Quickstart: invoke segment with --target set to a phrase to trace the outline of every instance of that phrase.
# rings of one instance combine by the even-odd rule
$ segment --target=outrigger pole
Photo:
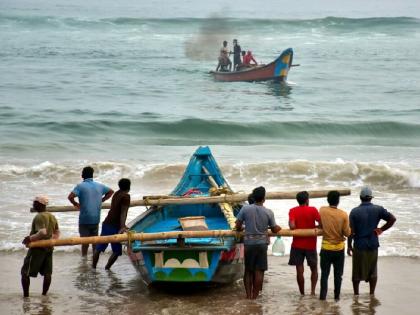
[[[41,247],[68,246],[86,244],[114,243],[129,242],[138,240],[144,242],[157,240],[187,238],[210,238],[235,237],[239,239],[245,233],[231,230],[207,230],[203,231],[177,231],[153,233],[139,233],[129,232],[122,234],[118,234],[106,236],[78,237],[59,239],[53,239],[36,241],[28,244],[28,248]],[[287,229],[282,229],[277,233],[267,232],[269,236],[297,236],[301,237],[318,236],[322,235],[322,229],[297,229],[293,230]]]
[[[248,200],[248,193],[234,193],[233,194],[229,194],[207,197],[178,197],[166,195],[162,196],[146,196],[139,200],[132,200],[129,207],[150,206],[177,205],[196,204],[228,203],[236,203]],[[287,192],[267,192],[265,200],[274,200],[295,199],[298,191],[291,191]],[[337,190],[341,196],[346,196],[351,194],[350,189],[332,189],[328,190],[314,190],[308,191],[309,195],[309,198],[325,198],[330,190]],[[50,212],[63,212],[78,211],[80,210],[73,206],[49,206],[46,210]],[[102,204],[102,209],[110,209],[110,203]],[[30,212],[34,212],[32,208]]]

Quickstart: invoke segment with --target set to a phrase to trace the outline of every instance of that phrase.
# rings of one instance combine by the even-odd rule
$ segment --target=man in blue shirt
[[[92,167],[86,166],[82,171],[83,182],[77,185],[69,195],[68,200],[76,207],[80,210],[79,217],[79,233],[81,237],[96,236],[98,235],[98,228],[102,203],[111,197],[114,192],[113,190],[106,186],[93,180],[93,175],[94,171]],[[82,245],[82,256],[87,256],[87,253],[89,245]],[[79,201],[79,202],[74,201],[77,196]]]
[[[242,230],[243,223],[245,223],[244,249],[245,261],[244,283],[246,294],[248,299],[256,299],[262,289],[264,273],[267,268],[267,250],[269,238],[267,232],[267,228],[270,228],[273,233],[276,233],[282,229],[276,224],[273,212],[263,206],[265,199],[265,187],[258,187],[253,190],[252,196],[255,203],[251,205],[244,205],[237,216],[236,227],[238,231]]]
[[[370,294],[374,295],[377,282],[377,269],[378,251],[379,243],[378,236],[395,224],[396,218],[382,206],[375,205],[371,203],[373,196],[371,189],[367,186],[362,188],[360,195],[362,203],[351,211],[349,218],[352,234],[348,239],[348,247],[347,252],[349,256],[353,256],[352,276],[353,288],[355,296],[359,294],[359,285],[362,280],[369,282],[370,288]],[[381,219],[387,222],[382,227],[378,228],[378,224]],[[352,243],[354,239],[354,248]]]

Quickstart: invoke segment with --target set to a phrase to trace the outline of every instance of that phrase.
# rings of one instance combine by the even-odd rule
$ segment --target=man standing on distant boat
[[[227,41],[223,41],[223,45],[221,49],[220,50],[220,54],[218,60],[218,65],[216,69],[216,72],[220,70],[220,71],[231,71],[232,63],[229,58],[229,51],[227,45]],[[228,70],[226,68],[228,65]]]
[[[325,300],[327,295],[328,287],[328,282],[331,266],[333,264],[334,272],[334,298],[336,301],[340,299],[340,295],[345,257],[345,237],[348,237],[351,233],[349,222],[348,214],[344,211],[337,208],[340,200],[340,193],[337,191],[329,191],[327,198],[329,206],[321,207],[319,211],[323,230],[323,235],[320,256],[321,277],[320,286],[320,300]]]
[[[372,190],[366,186],[361,189],[360,196],[361,204],[352,210],[349,217],[352,234],[348,239],[348,247],[347,252],[349,256],[352,256],[352,278],[354,294],[358,296],[360,281],[364,281],[369,282],[370,290],[370,294],[374,295],[377,282],[377,269],[378,251],[379,243],[378,236],[393,226],[396,221],[395,216],[382,207],[371,203],[373,197]],[[381,228],[377,227],[381,219],[387,222]],[[354,248],[351,242],[354,240]]]
[[[241,61],[241,47],[238,43],[237,39],[234,39],[233,42],[233,52],[231,52],[229,53],[234,55],[233,70],[236,71],[237,71],[242,62]]]
[[[311,270],[311,295],[315,295],[316,284],[318,279],[317,262],[317,253],[316,248],[317,236],[305,237],[300,237],[294,236],[292,241],[289,264],[296,266],[297,280],[298,285],[301,295],[304,295],[304,261],[306,257],[307,263]],[[313,229],[317,227],[316,222],[320,225],[321,219],[318,210],[314,207],[309,207],[309,194],[305,191],[297,193],[296,198],[299,204],[300,205],[289,210],[289,225],[290,229]]]
[[[106,236],[127,232],[126,222],[127,214],[130,204],[130,195],[129,193],[131,184],[130,180],[126,178],[122,178],[118,183],[119,189],[112,197],[111,208],[102,224],[101,236]],[[122,253],[122,247],[121,243],[111,243],[112,253],[105,267],[108,271]],[[109,244],[97,244],[93,256],[92,268],[96,268],[99,258],[101,252],[104,252],[108,245]]]
[[[37,277],[38,272],[44,277],[43,284],[42,295],[46,295],[50,287],[52,276],[52,263],[53,247],[44,247],[42,248],[30,248],[25,258],[21,271],[21,281],[24,297],[29,297],[30,277]],[[60,232],[56,218],[50,213],[45,211],[48,203],[48,196],[37,196],[33,202],[33,209],[38,213],[33,220],[30,235],[25,237],[22,243],[28,246],[31,242],[41,240],[55,239],[59,238]]]
[[[113,190],[106,186],[93,180],[93,175],[94,171],[92,167],[86,166],[82,171],[83,182],[77,185],[69,195],[68,199],[76,208],[80,210],[79,217],[79,233],[81,237],[98,236],[98,228],[102,203],[110,198],[114,192]],[[82,245],[82,256],[86,258],[89,246],[88,244],[86,245]],[[77,196],[79,201],[79,202],[74,201]]]
[[[264,273],[268,268],[267,259],[267,251],[269,238],[267,232],[267,228],[270,228],[273,233],[277,233],[282,228],[276,224],[273,212],[263,206],[266,192],[264,187],[258,187],[253,190],[252,194],[255,203],[243,206],[237,217],[236,226],[237,231],[241,231],[245,222],[245,234],[244,239],[245,253],[245,264],[244,283],[247,299],[256,299],[262,289]]]

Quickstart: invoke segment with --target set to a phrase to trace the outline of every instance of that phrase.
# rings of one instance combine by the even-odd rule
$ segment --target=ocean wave
[[[56,134],[72,136],[78,134],[88,137],[104,136],[123,135],[135,137],[139,143],[166,145],[199,145],[204,143],[213,144],[283,143],[304,144],[366,144],[392,146],[418,146],[420,142],[420,124],[386,121],[368,121],[364,122],[356,121],[343,122],[285,121],[246,122],[237,122],[191,118],[175,121],[154,120],[144,121],[128,119],[87,119],[83,121],[51,121],[35,120],[23,122],[15,119],[4,123],[16,135],[30,129],[34,136],[40,134]]]
[[[275,27],[280,29],[297,28],[304,29],[323,28],[343,30],[367,30],[370,28],[382,28],[386,29],[405,28],[410,28],[417,29],[420,24],[420,19],[412,17],[383,17],[361,18],[330,17],[311,19],[268,19],[246,18],[216,18],[212,17],[208,18],[139,18],[123,17],[95,19],[91,18],[61,17],[53,16],[31,15],[14,15],[0,14],[0,24],[24,27],[54,27],[85,28],[132,27],[139,27],[144,30],[160,27],[167,28],[191,26],[214,25],[222,23],[231,29],[239,26],[251,29],[271,28]],[[211,27],[207,30],[211,31]]]
[[[321,161],[293,160],[291,161],[278,161],[259,163],[248,163],[226,164],[221,165],[222,172],[233,186],[244,186],[244,184],[261,183],[272,186],[285,187],[294,186],[298,187],[307,186],[312,187],[338,185],[357,188],[367,183],[380,189],[391,191],[402,189],[420,188],[420,169],[401,163],[395,164],[378,162],[374,163],[337,160],[333,161]],[[115,181],[122,176],[133,178],[137,183],[142,182],[146,185],[152,184],[156,186],[162,185],[167,186],[175,185],[183,173],[185,165],[181,163],[169,164],[146,164],[130,162],[99,161],[90,164],[95,169],[99,179],[111,179]],[[39,164],[28,166],[9,164],[0,164],[0,180],[7,181],[15,180],[49,181],[59,183],[73,183],[80,179],[80,172],[87,162],[82,161],[65,164],[57,164],[46,161]]]

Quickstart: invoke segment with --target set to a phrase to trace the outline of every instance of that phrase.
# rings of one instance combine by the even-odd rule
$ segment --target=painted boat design
[[[272,62],[266,65],[260,66],[256,66],[245,70],[229,72],[213,71],[210,72],[213,76],[215,80],[228,82],[243,81],[251,82],[258,81],[267,81],[269,80],[282,82],[287,80],[288,73],[291,67],[293,59],[293,48],[288,48],[282,52],[278,58]]]
[[[234,237],[224,238],[202,238],[157,240],[146,242],[135,241],[128,244],[128,254],[134,266],[140,273],[144,282],[148,284],[167,282],[226,283],[230,283],[242,277],[244,255],[243,244],[237,243]],[[235,217],[240,209],[241,205],[219,204],[198,204],[194,205],[167,205],[159,207],[152,207],[134,220],[129,225],[130,230],[140,233],[153,233],[175,231],[181,231],[187,229],[229,230],[234,227]],[[180,181],[170,195],[181,197],[208,196],[214,194],[229,193],[231,190],[208,147],[199,147],[193,155]],[[193,222],[193,227],[184,226],[182,222]],[[194,226],[194,221],[201,222],[201,225]]]

